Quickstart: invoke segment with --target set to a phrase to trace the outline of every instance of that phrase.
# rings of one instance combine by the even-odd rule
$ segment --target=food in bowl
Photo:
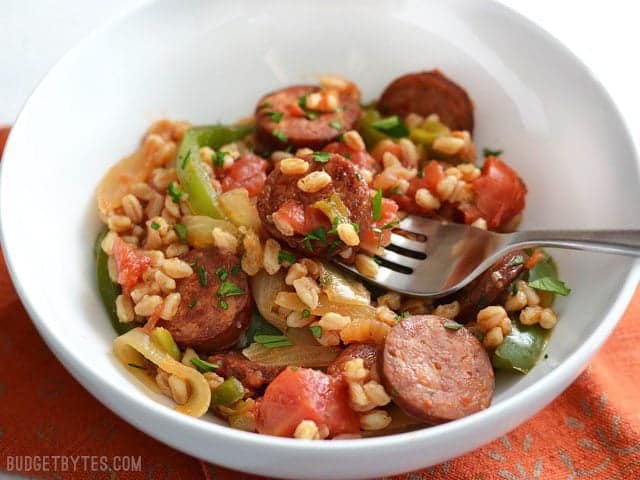
[[[512,252],[462,290],[438,301],[413,298],[365,285],[333,266],[331,257],[353,264],[365,276],[374,276],[380,267],[377,260],[401,218],[409,213],[501,231],[515,230],[525,205],[526,185],[497,152],[486,149],[479,160],[471,137],[474,123],[472,102],[464,89],[438,71],[410,73],[393,81],[374,104],[362,105],[357,84],[338,76],[322,76],[319,85],[295,85],[267,94],[258,101],[254,115],[235,124],[192,127],[188,122],[158,121],[149,128],[138,150],[114,166],[97,187],[99,214],[105,225],[96,242],[98,288],[118,335],[112,346],[117,359],[144,384],[174,400],[178,411],[197,417],[211,410],[237,429],[300,439],[350,438],[388,433],[454,420],[489,407],[494,391],[494,372],[503,369],[526,373],[535,365],[558,318],[552,307],[555,294],[569,294],[551,258],[542,249]]]

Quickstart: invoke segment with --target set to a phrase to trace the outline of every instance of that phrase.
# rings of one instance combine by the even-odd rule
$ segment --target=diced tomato
[[[425,215],[434,213],[418,206],[415,201],[415,195],[418,190],[422,188],[427,188],[433,194],[437,196],[437,185],[445,176],[444,169],[441,163],[431,160],[424,168],[421,177],[416,177],[412,179],[406,193],[393,195],[391,198],[399,205],[402,210],[413,213],[419,213]]]
[[[115,260],[118,277],[118,282],[122,287],[127,295],[137,283],[144,273],[149,267],[151,263],[150,257],[139,255],[133,247],[119,237],[115,239],[113,246],[113,256]]]
[[[505,225],[516,215],[524,209],[525,203],[526,187],[515,171],[498,158],[491,156],[486,159],[480,177],[471,183],[476,196],[475,204],[481,215],[487,222],[488,228],[495,228]]]
[[[289,367],[279,374],[268,386],[263,397],[259,403],[257,417],[257,429],[259,433],[285,437],[292,437],[296,428],[302,420],[313,420],[319,427],[324,425],[328,427],[331,436],[347,433],[357,433],[359,429],[359,417],[349,406],[347,385],[342,379],[330,376],[320,371],[306,368],[293,368]]]
[[[299,232],[305,234],[315,229],[320,227],[324,227],[326,231],[331,230],[331,224],[325,213],[318,209],[314,207],[310,206],[306,206],[304,211],[305,223],[303,231]]]
[[[296,233],[305,233],[305,209],[301,202],[290,199],[282,203],[277,212],[278,215],[291,226]]]
[[[336,153],[341,155],[348,159],[357,166],[374,172],[378,170],[378,165],[373,157],[365,150],[361,151],[352,149],[342,142],[333,142],[324,147],[323,151],[331,153]]]
[[[245,153],[235,161],[231,167],[225,170],[217,169],[218,175],[221,181],[222,190],[225,192],[235,188],[244,188],[248,190],[250,197],[258,194],[262,188],[266,179],[266,171],[268,164],[266,160],[252,153]]]
[[[540,249],[536,249],[527,260],[525,263],[525,268],[530,270],[531,269],[540,261],[546,258],[546,254]]]
[[[361,234],[361,247],[368,251],[375,252],[378,247],[383,247],[389,244],[391,240],[391,228],[382,229],[382,232],[373,230],[376,227],[383,227],[397,220],[398,205],[393,199],[383,198],[382,201],[381,217],[378,221],[373,223],[372,228],[366,231]]]
[[[380,164],[382,164],[382,160],[385,153],[389,152],[396,156],[400,160],[402,161],[402,148],[397,144],[392,141],[387,139],[388,140],[383,140],[377,143],[372,150],[372,154],[374,159]]]
[[[164,304],[162,303],[157,306],[152,314],[148,319],[143,328],[146,333],[150,335],[152,331],[156,326],[161,317],[162,312]]]
[[[305,112],[304,111],[296,101],[295,103],[291,103],[287,105],[286,106],[287,113],[292,116],[297,117],[301,117],[305,116]]]

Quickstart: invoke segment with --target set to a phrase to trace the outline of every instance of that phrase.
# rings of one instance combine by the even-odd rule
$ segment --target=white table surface
[[[637,50],[640,45],[640,28],[637,20],[640,14],[640,3],[635,0],[563,0],[502,0],[509,6],[535,21],[566,45],[581,58],[607,88],[626,120],[635,139],[636,146],[640,148],[640,57]],[[120,15],[140,2],[139,0],[0,0],[0,124],[13,123],[23,103],[45,73],[64,53],[97,26]]]

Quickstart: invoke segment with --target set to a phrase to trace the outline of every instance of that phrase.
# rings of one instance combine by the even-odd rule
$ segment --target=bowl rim
[[[270,436],[236,430],[226,426],[183,415],[143,395],[135,388],[121,388],[92,375],[63,344],[56,333],[31,302],[11,253],[18,245],[8,242],[3,212],[9,208],[6,202],[0,202],[0,239],[9,273],[21,302],[42,338],[68,372],[99,401],[124,420],[150,435],[179,450],[194,455],[175,439],[159,433],[151,426],[157,420],[169,422],[169,427],[184,427],[254,447],[284,448],[292,453],[322,455],[336,450],[335,442],[301,442],[295,439]],[[339,447],[354,454],[363,450],[384,449],[414,441],[433,440],[445,432],[455,435],[499,419],[504,415],[520,414],[516,425],[523,423],[543,408],[555,398],[558,385],[568,385],[578,374],[580,369],[606,341],[620,319],[640,279],[640,259],[630,261],[617,297],[613,299],[608,312],[579,348],[541,379],[512,396],[482,411],[455,421],[412,431],[371,438],[340,440]],[[139,0],[102,25],[94,29],[56,61],[38,83],[24,103],[9,135],[0,167],[0,201],[2,197],[3,186],[8,180],[5,165],[13,161],[16,131],[22,130],[34,96],[54,72],[73,59],[75,53],[88,45],[93,38],[103,35],[131,16],[142,14],[145,9],[159,2],[159,0]],[[567,59],[583,70],[612,109],[612,113],[623,128],[622,132],[633,153],[636,163],[640,162],[630,130],[616,103],[593,71],[559,40],[535,22],[512,8],[496,0],[488,0],[488,6],[499,9],[509,17],[509,21],[523,24],[564,54]],[[548,398],[550,393],[553,397],[531,411],[527,398]],[[147,416],[143,421],[132,413],[137,410],[145,412]],[[460,454],[470,451],[469,447],[463,449]],[[127,411],[127,404],[136,408]],[[225,466],[224,460],[215,461]],[[109,398],[100,395],[109,392]],[[242,469],[235,464],[234,469]]]

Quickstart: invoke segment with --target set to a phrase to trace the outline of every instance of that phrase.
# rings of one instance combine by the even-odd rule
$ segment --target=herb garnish
[[[483,156],[486,157],[492,156],[494,157],[498,157],[503,154],[503,150],[492,150],[488,148],[484,148],[483,151]]]
[[[273,106],[272,102],[268,101],[265,102],[258,106],[259,109],[269,108]]]
[[[160,226],[156,221],[152,221],[150,225],[153,230],[157,230],[161,227]]]
[[[214,157],[212,158],[212,162],[214,167],[221,168],[224,166],[224,162],[225,158],[228,154],[228,152],[219,150],[214,153]]]
[[[206,287],[208,283],[207,278],[207,273],[203,266],[198,266],[197,269],[197,275],[198,275],[201,286]]]
[[[182,160],[181,167],[183,169],[185,168],[188,160],[189,160],[191,152],[191,150],[188,150],[186,155],[184,156]]]
[[[244,294],[245,292],[236,285],[235,283],[227,281],[223,281],[218,290],[217,295],[220,297],[225,297]]]
[[[310,311],[308,309],[304,309],[301,313],[301,317],[304,318],[308,318],[310,315]]]
[[[381,119],[371,123],[371,127],[393,138],[398,138],[405,137],[409,135],[409,130],[406,125],[397,115],[395,115],[382,119]]]
[[[188,306],[189,309],[193,309],[196,305],[199,302],[197,301],[199,300],[196,299],[192,300],[190,304]]]
[[[394,398],[399,396],[399,392],[393,387],[390,388],[390,393],[393,398],[394,396]]]
[[[524,257],[521,255],[515,255],[508,264],[508,266],[516,266],[524,264]]]
[[[231,274],[233,275],[237,275],[240,271],[240,264],[236,264],[231,270]]]
[[[221,267],[216,270],[216,275],[221,281],[225,281],[228,277],[228,271],[225,269]]]
[[[330,158],[330,154],[327,152],[314,152],[312,155],[314,161],[321,163],[326,163],[328,162]]]
[[[399,225],[400,221],[396,220],[398,221],[393,221],[386,224],[381,227],[378,227],[382,230],[390,229],[398,225]]]
[[[172,199],[173,203],[179,204],[180,202],[180,197],[183,195],[183,191],[173,182],[171,182],[168,187],[167,189],[167,193]]]
[[[458,330],[463,327],[463,325],[455,321],[451,320],[447,321],[446,320],[443,324],[444,327],[451,330]]]
[[[277,129],[275,129],[272,134],[281,141],[281,142],[286,143],[288,139],[287,135],[283,132]]]
[[[322,226],[321,226],[307,233],[304,238],[304,242],[306,247],[309,251],[313,251],[311,243],[311,240],[316,240],[322,243],[326,244],[327,242],[326,229]]]
[[[187,241],[187,227],[179,223],[175,223],[177,224],[174,224],[174,229],[175,231],[182,243],[186,243]]]
[[[283,347],[287,346],[291,346],[294,344],[288,339],[283,335],[267,335],[261,334],[254,336],[254,341],[259,344],[263,345],[264,347],[269,349]]]
[[[224,300],[221,299],[219,302],[219,305],[222,310],[227,310],[229,307],[228,302]]]
[[[354,175],[355,179],[360,182],[363,180],[362,175],[358,172],[357,171]]]
[[[563,296],[567,296],[571,291],[564,283],[564,282],[556,278],[550,277],[544,277],[528,282],[529,286],[537,290],[547,291],[558,294]]]
[[[286,262],[287,263],[292,264],[296,263],[296,257],[294,256],[290,253],[284,250],[280,250],[278,254],[278,262],[281,264]]]
[[[409,317],[411,315],[410,312],[406,311],[395,317],[395,321],[398,322],[405,318]]]
[[[308,94],[306,94],[299,97],[297,102],[300,107],[304,112],[306,117],[310,120],[314,120],[318,117],[317,113],[310,110],[306,107],[306,101]]]
[[[270,111],[265,113],[269,116],[270,120],[276,123],[279,123],[282,118],[284,114],[281,112],[274,111]]]
[[[190,358],[190,361],[197,370],[201,373],[205,373],[210,372],[220,367],[219,366],[203,360],[198,357]]]
[[[338,120],[334,120],[330,122],[329,121],[329,126],[330,126],[335,129],[338,130],[342,129],[342,122],[341,122]]]
[[[376,221],[380,220],[382,216],[382,190],[383,189],[379,188],[376,193],[372,200],[372,204],[373,220]]]
[[[143,370],[147,370],[148,369],[144,366],[139,365],[134,363],[127,363],[128,366],[139,369]]]
[[[322,331],[322,327],[318,326],[320,325],[310,326],[309,328],[314,338],[316,338],[316,339],[321,337],[323,332]]]

